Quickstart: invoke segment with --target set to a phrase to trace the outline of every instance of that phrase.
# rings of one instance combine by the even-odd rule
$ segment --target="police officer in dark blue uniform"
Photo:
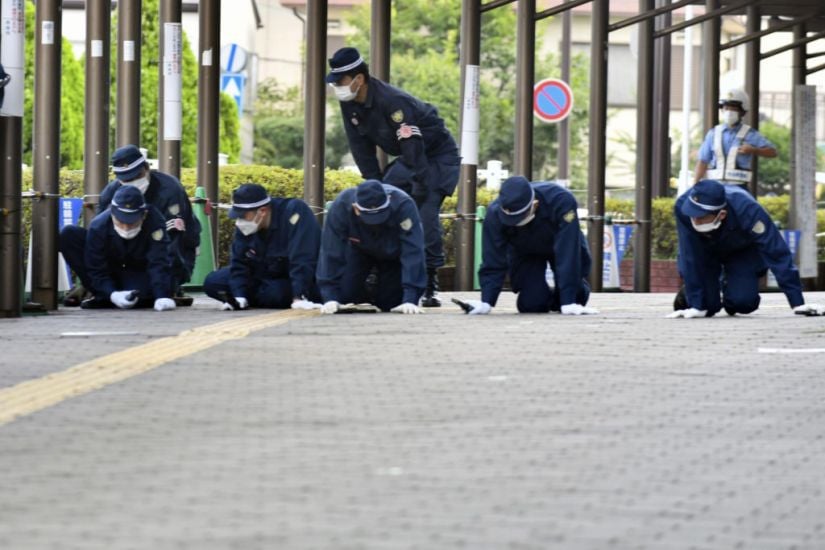
[[[336,313],[342,303],[372,303],[382,310],[408,314],[423,313],[418,304],[427,284],[423,233],[418,211],[413,201],[406,193],[395,187],[375,180],[367,180],[355,188],[348,189],[339,194],[329,210],[323,231],[317,278],[324,302],[322,313]],[[377,280],[373,293],[368,288],[366,281],[372,269],[376,270]]]
[[[210,273],[204,281],[204,292],[209,296],[223,302],[222,310],[245,309],[250,306],[268,308],[318,309],[320,297],[315,282],[315,276],[321,236],[320,228],[308,205],[299,199],[289,198],[271,198],[260,184],[247,183],[234,190],[230,217],[236,219],[236,227],[231,254],[230,266]]]
[[[495,306],[508,271],[513,291],[518,293],[517,304],[518,311],[524,313],[544,313],[557,310],[566,315],[597,314],[597,310],[586,306],[591,291],[587,280],[591,266],[591,259],[587,244],[579,225],[576,200],[570,192],[557,184],[541,182],[531,183],[523,176],[515,176],[503,181],[499,197],[490,205],[483,226],[483,260],[479,272],[481,299],[466,302],[471,306],[470,314],[487,314]],[[548,262],[554,274],[555,288],[549,288],[546,278],[546,270]]]
[[[137,307],[153,307],[158,311],[173,310],[177,306],[172,298],[173,280],[168,250],[169,242],[164,218],[155,208],[146,204],[143,194],[135,186],[124,186],[115,193],[109,208],[95,217],[90,224],[86,238],[85,257],[85,267],[93,297],[81,303],[83,308],[117,307],[123,309]]]
[[[337,51],[329,61],[331,70],[326,79],[333,87],[340,102],[344,125],[352,154],[364,178],[380,180],[400,188],[413,198],[420,212],[426,246],[427,285],[422,303],[425,307],[439,307],[437,269],[444,265],[442,230],[439,215],[441,206],[445,198],[453,193],[459,179],[460,161],[456,144],[435,107],[371,76],[368,67],[356,49],[348,47]],[[382,173],[376,154],[376,145],[397,159]]]
[[[116,150],[112,157],[113,171],[117,179],[109,183],[102,191],[99,199],[98,212],[106,210],[117,190],[125,186],[135,187],[144,195],[147,202],[158,210],[164,217],[170,245],[169,250],[175,282],[175,292],[179,292],[179,287],[190,279],[194,266],[197,248],[200,243],[200,224],[194,216],[187,194],[178,179],[168,174],[150,169],[143,155],[135,145],[127,145]],[[89,280],[83,268],[83,258],[86,235],[86,230],[78,226],[70,225],[63,228],[60,237],[60,249],[70,267],[74,270],[84,287],[89,288]],[[66,300],[65,305],[76,305],[76,292]]]
[[[685,284],[684,289],[677,297],[671,318],[711,317],[724,308],[729,315],[752,313],[760,304],[759,280],[770,268],[794,312],[802,314],[816,313],[823,310],[822,306],[804,303],[799,274],[789,248],[764,208],[746,191],[736,186],[726,186],[715,180],[702,180],[676,200],[674,209],[679,241],[678,267]]]

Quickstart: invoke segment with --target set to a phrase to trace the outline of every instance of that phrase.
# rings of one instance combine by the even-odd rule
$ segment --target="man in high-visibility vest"
[[[757,131],[741,121],[749,108],[749,97],[742,89],[730,89],[719,101],[721,112],[721,123],[708,132],[699,152],[699,158],[695,171],[695,182],[707,179],[713,179],[724,184],[741,186],[746,188],[752,177],[752,166],[754,157],[772,158],[777,156],[777,151],[774,145]]]

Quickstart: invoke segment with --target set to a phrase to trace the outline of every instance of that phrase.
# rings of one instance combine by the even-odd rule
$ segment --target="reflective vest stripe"
[[[727,182],[735,183],[750,182],[752,175],[751,170],[744,170],[736,168],[736,161],[739,146],[743,141],[751,127],[745,124],[742,125],[731,144],[727,155],[724,154],[722,143],[722,137],[725,126],[723,123],[715,127],[714,132],[714,154],[716,167],[707,171],[707,177],[711,179],[715,179],[724,183]],[[719,164],[721,159],[721,167]]]

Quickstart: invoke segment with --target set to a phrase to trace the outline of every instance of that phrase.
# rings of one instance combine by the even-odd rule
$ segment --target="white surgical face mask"
[[[740,119],[740,115],[737,111],[727,110],[723,110],[723,121],[727,126],[732,127],[738,123]]]
[[[125,185],[133,186],[137,188],[143,195],[148,188],[150,182],[148,176],[143,177],[129,182],[121,182]]]
[[[691,219],[691,223],[694,229],[698,232],[703,233],[707,233],[715,230],[719,228],[722,222],[721,217],[721,210],[720,212],[713,221],[708,223],[702,224],[697,224],[692,217]]]
[[[334,92],[337,99],[342,102],[348,102],[354,100],[361,86],[358,86],[355,91],[351,90],[351,83],[348,85],[333,85]]]
[[[130,240],[133,239],[140,233],[142,224],[134,228],[130,229],[124,229],[120,227],[116,224],[113,224],[115,230],[120,237],[126,240]]]
[[[260,216],[260,209],[251,221],[240,218],[236,220],[235,225],[241,232],[244,236],[248,236],[258,232],[261,221]]]

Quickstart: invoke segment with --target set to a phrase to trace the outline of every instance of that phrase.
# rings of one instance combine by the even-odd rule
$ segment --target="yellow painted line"
[[[0,426],[22,417],[44,409],[71,398],[80,396],[152,370],[167,363],[213,347],[225,342],[244,338],[253,332],[287,323],[292,320],[319,315],[317,311],[288,310],[230,320],[185,331],[176,336],[163,338],[101,357],[49,375],[0,390]]]

